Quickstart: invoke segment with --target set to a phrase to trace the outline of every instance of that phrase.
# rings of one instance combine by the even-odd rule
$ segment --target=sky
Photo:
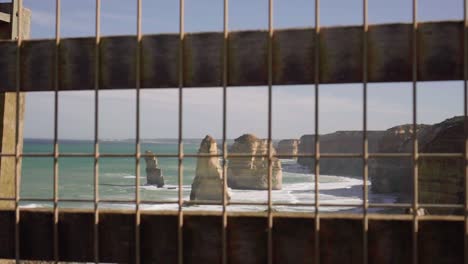
[[[274,139],[299,138],[302,134],[314,134],[314,87],[310,85],[295,86],[273,86],[273,106],[272,133]],[[227,138],[235,138],[245,133],[253,133],[260,137],[268,137],[268,87],[228,87],[227,100]],[[345,84],[341,85],[320,85],[320,102],[319,133],[328,133],[340,130],[362,130],[362,84]],[[381,83],[368,85],[368,130],[382,130],[397,125],[412,122],[412,83]],[[183,137],[188,138],[203,138],[207,133],[217,138],[222,138],[222,88],[202,88],[198,89],[185,89],[183,93]],[[141,138],[175,138],[178,134],[178,91],[174,89],[150,89],[141,91]],[[134,138],[136,129],[136,99],[134,90],[102,91],[99,96],[99,138],[104,139],[117,139]],[[453,116],[463,114],[463,82],[420,82],[418,86],[418,122],[432,124]],[[94,135],[94,91],[66,92],[59,92],[59,139],[92,139]],[[54,94],[50,92],[27,93],[25,119],[25,138],[52,138],[54,129]],[[63,38],[94,35],[95,0],[62,0],[61,17],[61,34]],[[101,21],[101,32],[103,36],[136,34],[136,0],[102,0]],[[144,34],[177,33],[179,29],[179,8],[177,0],[143,0],[142,30]],[[223,26],[223,0],[185,0],[185,32],[221,31]],[[268,0],[231,0],[229,4],[229,30],[266,29],[268,25]],[[273,28],[313,27],[315,10],[313,0],[274,0]],[[320,4],[320,26],[353,25],[362,25],[362,0],[322,0]],[[412,0],[368,0],[368,11],[369,23],[374,24],[398,22],[412,22]],[[55,38],[55,0],[23,0],[24,6],[32,10],[31,39]],[[463,0],[418,0],[418,21],[451,20],[461,20],[463,16]]]

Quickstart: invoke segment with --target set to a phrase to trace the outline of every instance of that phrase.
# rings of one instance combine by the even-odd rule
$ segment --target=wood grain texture
[[[463,78],[463,26],[461,23],[441,22],[440,23],[432,22],[419,25],[418,44],[419,49],[418,58],[418,78],[426,81],[449,80],[458,80]]]
[[[223,52],[223,35],[216,33],[200,33],[198,34],[189,34],[185,36],[184,45],[184,86],[190,87],[209,86],[222,86]]]
[[[60,74],[59,78],[61,90],[79,90],[83,87],[93,87],[95,82],[95,40],[88,38],[71,38],[61,40],[60,49],[60,66],[59,70]]]
[[[411,57],[412,51],[412,26],[405,24],[388,24],[390,25],[370,26],[368,30],[368,80],[371,82],[378,82],[387,79],[396,82],[410,81],[412,77]]]
[[[273,232],[273,263],[314,263],[314,218],[297,216],[282,217],[274,217]],[[362,219],[348,219],[320,218],[320,255],[321,263],[362,263]],[[370,220],[368,232],[368,263],[411,263],[411,246],[412,224],[410,216],[407,220]],[[227,237],[227,252],[230,263],[265,263],[267,259],[267,218],[254,216],[228,216]],[[418,233],[418,244],[420,248],[420,257],[424,264],[436,260],[440,263],[461,263],[463,259],[463,221],[424,220],[420,222],[420,229]],[[169,215],[156,212],[142,212],[141,217],[140,255],[142,263],[173,263],[177,261],[177,214]],[[221,256],[221,216],[197,214],[184,216],[183,235],[183,250],[184,263],[219,263]],[[100,211],[99,233],[100,261],[116,263],[132,263],[135,255],[134,211],[114,212]],[[93,234],[94,216],[92,210],[81,211],[62,209],[59,214],[59,251],[60,261],[79,262],[93,262]],[[28,260],[53,260],[53,212],[49,210],[23,210],[20,217],[21,259]],[[14,211],[0,211],[0,259],[10,259],[14,257]]]
[[[17,42],[10,40],[5,40],[0,43],[0,50],[4,53],[0,60],[0,68],[5,70],[6,74],[0,77],[0,83],[7,88],[0,91],[0,147],[1,153],[10,154],[15,153],[16,145],[16,126],[18,120],[18,147],[22,150],[23,142],[24,112],[25,110],[25,94],[20,92],[18,101],[16,92]],[[2,157],[0,160],[0,197],[5,198],[14,199],[15,195],[15,174],[21,175],[21,170],[16,173],[16,162],[15,158],[9,157]],[[31,13],[29,9],[23,9],[22,16],[22,39],[29,39]],[[11,24],[3,24],[0,28],[0,38],[4,38],[11,39]],[[30,49],[36,45],[43,47],[48,42],[29,42],[25,47],[24,52],[30,53],[36,48]],[[14,208],[14,201],[0,201],[0,208]],[[11,4],[0,3],[0,10],[11,13]],[[40,75],[44,74],[43,69],[34,72],[34,74]],[[24,56],[25,59],[31,58],[36,59],[36,56]],[[21,168],[21,159],[18,164]],[[21,67],[24,61],[20,61]],[[17,116],[17,107],[19,116]]]
[[[418,54],[418,81],[429,81],[461,80],[463,65],[463,24],[457,20],[436,22],[420,23],[417,35]],[[383,25],[370,25],[368,33],[368,82],[406,82],[412,80],[411,70],[412,60],[412,26],[408,24],[387,24]],[[362,50],[363,32],[361,26],[348,26],[344,27],[323,27],[320,34],[319,82],[324,84],[339,83],[358,83],[362,81]],[[273,47],[273,85],[301,84],[314,84],[315,38],[313,28],[304,29],[283,29],[275,31],[272,41]],[[228,48],[228,85],[233,86],[244,86],[267,85],[267,77],[268,35],[267,31],[239,31],[229,33]],[[185,36],[183,46],[183,75],[184,87],[218,87],[222,85],[223,45],[223,35],[220,31],[209,33],[190,33]],[[177,34],[145,35],[142,40],[141,83],[143,88],[175,88],[179,86],[178,79],[179,38]],[[102,37],[100,45],[100,89],[126,89],[135,87],[136,36]],[[60,48],[60,90],[94,90],[94,62],[96,58],[94,48],[94,37],[63,39]],[[31,40],[23,42],[21,63],[22,89],[26,91],[52,91],[54,59],[53,40]],[[0,91],[11,91],[14,80],[15,43],[3,40],[0,44],[0,79],[5,80],[0,83]]]
[[[418,258],[421,263],[464,263],[464,224],[461,222],[450,223],[442,221],[431,221],[429,222],[421,222],[419,227],[418,234],[419,232],[418,238],[419,254]]]
[[[105,89],[120,89],[131,88],[135,86],[136,78],[135,66],[136,64],[136,48],[137,46],[136,37],[130,36],[120,36],[116,37],[105,37],[101,39],[100,46],[100,88]]]
[[[141,55],[142,63],[141,67],[142,73],[142,87],[150,88],[165,87],[178,87],[178,64],[177,64],[179,56],[179,36],[176,34],[163,34],[161,35],[144,36],[142,40],[142,49],[144,52],[142,57]]]

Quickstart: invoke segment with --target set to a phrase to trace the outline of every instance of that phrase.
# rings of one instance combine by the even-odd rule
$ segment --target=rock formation
[[[297,158],[292,155],[298,155],[297,154],[298,152],[299,140],[295,139],[287,139],[279,141],[277,149],[277,153],[280,155],[291,155],[293,156],[286,156],[283,158],[288,158],[297,159]]]
[[[190,197],[191,200],[211,200],[222,201],[223,191],[222,169],[219,163],[218,157],[198,157],[197,161],[196,174],[192,186]],[[198,153],[201,154],[209,154],[216,155],[218,152],[217,143],[211,136],[207,135],[201,143]],[[230,195],[228,191],[227,196],[228,201],[230,199]]]
[[[229,159],[228,170],[228,186],[235,189],[251,189],[264,190],[268,189],[268,157],[234,157]],[[234,144],[230,148],[229,153],[234,154],[261,155],[268,155],[268,144],[267,140],[259,139],[255,136],[251,134],[245,134],[235,140]],[[272,160],[272,190],[278,190],[282,188],[282,171],[280,159],[274,158]],[[275,150],[272,146],[272,154],[275,154]]]
[[[156,156],[153,152],[149,151],[144,152],[147,156],[145,158],[146,166],[147,184],[153,185],[157,185],[157,187],[163,187],[164,185],[164,178],[162,174],[162,170],[158,167],[158,162]]]
[[[363,131],[338,131],[328,134],[320,135],[320,153],[363,153]],[[362,158],[320,158],[320,174],[336,175],[343,176],[362,176],[363,168]],[[315,154],[315,135],[303,135],[301,138],[298,150],[300,154],[304,154],[311,155]],[[384,131],[367,131],[368,143],[368,152],[374,152],[380,139],[384,135]],[[310,168],[312,171],[314,168],[314,158],[306,157],[299,157],[297,162],[301,165]]]

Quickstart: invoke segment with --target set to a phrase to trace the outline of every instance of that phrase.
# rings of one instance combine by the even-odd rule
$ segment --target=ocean
[[[118,200],[122,203],[100,203],[100,208],[134,208],[134,204],[124,201],[135,200],[135,185],[136,163],[134,158],[99,158],[99,199],[104,200]],[[313,211],[314,207],[296,206],[303,203],[314,203],[314,187],[315,175],[291,159],[283,159],[282,163],[283,171],[283,189],[272,191],[272,203],[288,203],[292,206],[273,206],[276,211]],[[21,190],[21,206],[26,208],[45,207],[51,207],[52,203],[39,200],[53,198],[53,158],[45,157],[24,157],[22,161]],[[59,199],[94,199],[94,158],[82,157],[60,157],[59,162]],[[362,179],[358,177],[349,177],[329,175],[319,175],[319,203],[336,204],[350,204],[346,206],[321,207],[320,211],[346,211],[357,212],[361,209],[353,205],[362,204]],[[158,158],[159,165],[162,169],[166,185],[162,188],[146,185],[145,160],[141,159],[141,180],[140,193],[142,201],[154,201],[159,204],[143,204],[141,210],[177,210],[178,190],[178,163],[177,158]],[[145,140],[140,144],[142,152],[150,150],[157,154],[177,154],[177,140],[171,139]],[[59,145],[59,153],[87,153],[94,154],[93,141],[67,140],[60,140]],[[268,202],[267,191],[247,190],[231,190],[231,202]],[[100,144],[100,153],[107,153],[132,154],[136,151],[134,143],[127,141],[105,141]],[[196,158],[184,158],[183,165],[183,192],[184,200],[188,201],[196,167]],[[24,153],[53,153],[53,145],[51,140],[40,140],[26,139],[24,143]],[[394,203],[397,196],[370,193],[369,198],[370,202]],[[93,208],[93,202],[59,202],[59,208]],[[184,140],[184,153],[197,153],[201,139]],[[227,210],[238,211],[256,211],[265,210],[266,206],[238,205],[230,205]],[[221,210],[221,206],[213,205],[189,205],[183,210]],[[166,205],[158,202],[168,202]]]

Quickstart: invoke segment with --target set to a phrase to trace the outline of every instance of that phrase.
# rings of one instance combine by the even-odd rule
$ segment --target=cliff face
[[[419,203],[443,203],[462,204],[464,195],[463,190],[463,159],[445,158],[425,158],[421,157],[419,163]],[[398,193],[400,202],[411,202],[413,198],[413,164],[411,158],[378,158],[369,171],[370,179],[372,183],[371,190],[377,193]],[[464,153],[464,130],[462,117],[455,117],[434,125],[418,125],[418,136],[419,152],[430,153]],[[379,145],[378,152],[412,153],[413,147],[412,135],[413,137],[412,125],[402,125],[388,130]],[[438,210],[430,209],[431,214]]]
[[[213,200],[222,201],[223,190],[222,169],[219,163],[218,157],[198,157],[196,171],[196,175],[192,184],[192,188],[190,196],[190,200]],[[218,153],[217,142],[209,135],[202,140],[198,153],[201,154],[210,154],[215,155]],[[230,194],[227,192],[227,199],[230,200]]]
[[[234,157],[229,160],[228,169],[228,186],[235,189],[258,189],[263,190],[268,189],[268,158],[264,157]],[[259,139],[255,136],[250,134],[245,134],[235,140],[234,144],[230,148],[229,152],[233,154],[262,155],[268,155],[268,144],[267,140]],[[272,164],[272,189],[277,190],[282,188],[282,174],[281,163],[279,159],[273,157]],[[271,153],[275,154],[275,149],[273,148]]]
[[[328,134],[320,135],[320,153],[363,153],[363,131],[338,131]],[[358,158],[320,158],[320,174],[324,174],[344,176],[362,176],[363,166],[362,159]],[[299,147],[298,149],[300,154],[304,154],[311,155],[315,154],[315,135],[305,135],[301,137]],[[377,144],[384,134],[384,131],[367,131],[368,141],[368,148],[369,152],[375,152]],[[300,165],[305,166],[313,170],[314,166],[314,158],[304,157],[299,157],[298,162]]]
[[[464,204],[464,162],[462,158],[438,158],[420,157],[419,164],[419,199],[420,203],[451,204]],[[413,198],[413,165],[411,156],[400,158],[373,158],[369,160],[369,176],[371,183],[371,190],[375,193],[390,193],[397,194],[399,202],[411,202]],[[419,152],[424,153],[464,153],[464,117],[455,117],[433,125],[417,125]],[[413,153],[413,128],[411,124],[395,126],[385,131],[368,131],[369,147],[369,153]],[[362,131],[342,131],[320,136],[320,153],[362,153]],[[320,173],[325,174],[349,176],[362,176],[362,159],[332,159],[320,158]],[[304,154],[314,154],[314,135],[305,135],[300,138],[299,153]],[[314,158],[299,158],[298,163],[313,169],[314,165]],[[441,209],[429,209],[430,213],[448,211]]]
[[[371,160],[369,167],[369,176],[372,183],[371,190],[377,193],[399,193],[401,202],[402,201],[408,202],[413,198],[409,197],[413,189],[413,185],[412,174],[413,176],[412,162],[411,158],[379,158]],[[404,125],[396,126],[386,130],[380,141],[378,142],[376,152],[381,153],[412,153],[413,145],[412,139],[413,135],[413,128],[411,124],[406,124]],[[428,125],[417,125],[418,133],[421,133],[430,126]]]
[[[277,153],[280,155],[296,155],[298,154],[299,140],[295,139],[287,139],[279,141],[277,149]],[[291,156],[286,156],[283,158],[292,158],[296,159],[295,157]]]
[[[464,160],[461,158],[421,158],[419,165],[419,179],[420,203],[455,204],[464,204]],[[420,152],[429,153],[462,153],[465,151],[464,146],[464,117],[454,117],[432,126],[424,130],[420,137]],[[432,213],[440,212],[449,213],[458,213],[454,210],[434,209],[428,209]]]
[[[419,202],[423,203],[446,204],[463,204],[464,198],[464,187],[463,158],[438,158],[420,157],[418,169]],[[398,193],[400,202],[411,202],[413,198],[413,166],[411,158],[401,158],[395,159],[383,158],[377,160],[374,165],[370,167],[371,190],[377,193]],[[455,117],[434,125],[418,125],[418,135],[419,153],[464,153],[464,126],[463,117]],[[404,125],[388,129],[379,146],[378,152],[412,153],[413,146],[412,137],[412,125]],[[454,210],[427,208],[430,213],[442,212],[447,213],[458,213]]]
[[[163,187],[164,185],[164,178],[162,174],[162,170],[158,167],[158,162],[156,156],[153,152],[149,151],[146,151],[145,154],[151,156],[146,156],[145,158],[146,166],[147,184],[153,185],[157,185],[157,187]]]

